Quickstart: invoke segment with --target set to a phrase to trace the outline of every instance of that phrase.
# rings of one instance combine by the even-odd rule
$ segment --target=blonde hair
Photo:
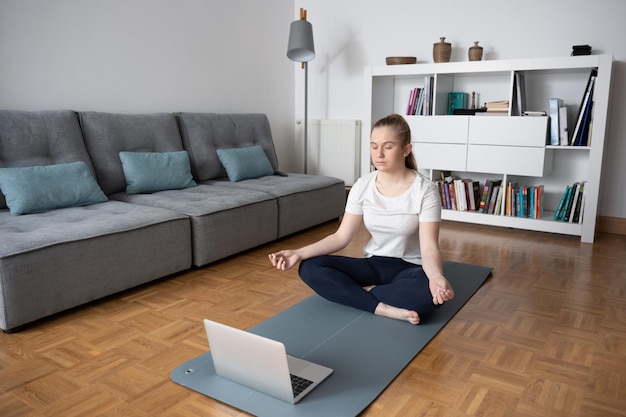
[[[410,128],[404,117],[398,114],[391,114],[382,118],[375,123],[372,128],[372,132],[376,128],[385,127],[389,127],[393,129],[395,137],[400,141],[402,146],[405,147],[411,143],[411,133]],[[414,156],[411,150],[405,157],[405,166],[410,169],[417,170],[417,164]]]

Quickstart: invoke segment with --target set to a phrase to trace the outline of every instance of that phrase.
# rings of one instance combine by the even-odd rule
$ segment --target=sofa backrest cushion
[[[43,111],[39,112],[4,110],[0,110],[0,167],[28,167],[52,165],[81,161],[85,162],[93,175],[93,166],[84,144],[80,127],[76,113],[70,110]],[[0,193],[0,208],[7,208],[4,195]]]
[[[83,131],[86,147],[92,159],[97,179],[103,191],[108,195],[126,190],[126,181],[119,153],[124,151],[129,152],[172,152],[184,150],[182,141],[174,114],[168,113],[130,114],[95,112],[79,112],[79,118]]]
[[[217,149],[241,148],[261,145],[273,169],[278,170],[278,164],[268,118],[265,114],[251,113],[232,114],[183,112],[176,114],[178,121],[184,145],[189,154],[193,174],[197,181],[203,181],[226,177],[227,174],[217,154]]]

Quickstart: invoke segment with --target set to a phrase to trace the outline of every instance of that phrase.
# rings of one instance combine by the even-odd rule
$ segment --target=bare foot
[[[394,307],[381,302],[377,306],[374,313],[381,316],[399,320],[403,320],[415,325],[419,324],[420,320],[419,314],[414,311],[406,309]]]
[[[368,292],[370,292],[374,287],[375,289],[376,285],[372,285],[364,287],[363,288],[364,290]]]

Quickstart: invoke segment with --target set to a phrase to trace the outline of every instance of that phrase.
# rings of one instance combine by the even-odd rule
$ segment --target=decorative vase
[[[482,47],[478,45],[479,41],[475,41],[473,46],[469,48],[468,55],[470,61],[479,61],[482,59],[483,53],[483,47]]]
[[[435,63],[446,62],[450,62],[451,50],[451,44],[446,42],[445,41],[445,37],[441,37],[439,43],[434,43],[433,48],[433,58]]]

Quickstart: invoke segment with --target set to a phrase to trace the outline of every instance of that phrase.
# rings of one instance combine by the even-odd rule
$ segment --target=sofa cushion
[[[106,197],[95,180],[85,162],[79,161],[71,163],[45,166],[0,168],[0,187],[6,198],[6,202],[10,210],[11,215],[19,215],[47,211],[62,208],[88,205],[108,201]]]
[[[239,188],[263,192],[273,196],[277,199],[278,209],[278,234],[279,238],[304,229],[341,216],[345,207],[345,199],[346,195],[344,182],[337,178],[325,176],[291,173],[286,177],[275,175],[235,182],[231,182],[227,180],[211,180],[204,183],[213,186],[228,186],[232,189]]]
[[[257,145],[251,147],[220,149],[217,150],[217,154],[228,175],[230,181],[236,182],[248,179],[253,179],[265,176],[273,175],[274,171],[262,147]]]
[[[170,190],[149,194],[139,194],[131,195],[124,193],[112,194],[110,198],[133,204],[163,208],[189,216],[191,224],[191,246],[193,250],[193,265],[200,266],[276,239],[278,227],[278,210],[276,198],[265,192],[232,186],[238,184],[227,180],[214,185],[202,185],[180,190]]]
[[[193,179],[191,173],[187,151],[178,151],[176,152],[120,152],[119,156],[121,160],[126,181],[126,193],[130,194],[147,193],[151,193],[159,191],[180,189],[192,187],[197,185]]]
[[[204,181],[212,179],[225,178],[227,174],[217,155],[217,149],[250,147],[259,144],[263,149],[273,169],[278,170],[278,163],[272,138],[269,122],[266,115],[257,113],[241,114],[193,113],[184,112],[176,114],[185,149],[189,152],[192,172],[196,181]]]
[[[92,159],[96,177],[103,191],[108,195],[119,192],[124,192],[127,186],[119,153],[123,151],[136,152],[170,152],[183,150],[182,142],[174,115],[169,113],[129,114],[94,112],[80,112],[79,116],[87,149]]]
[[[46,316],[186,269],[191,266],[190,223],[188,217],[172,211],[109,200],[104,203],[14,217],[5,210],[0,212],[0,294],[0,328],[12,329]]]
[[[52,165],[80,161],[84,161],[92,172],[92,164],[84,144],[80,126],[75,112],[67,110],[43,111],[39,112],[4,110],[0,110],[0,167],[15,167]],[[7,208],[4,196],[0,193],[0,209]]]

